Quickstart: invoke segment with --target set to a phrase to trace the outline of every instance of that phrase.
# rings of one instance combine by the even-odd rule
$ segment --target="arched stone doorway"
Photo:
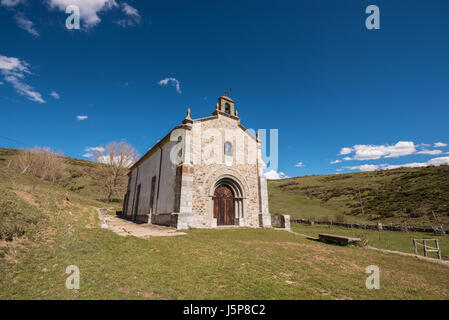
[[[217,220],[217,225],[239,225],[243,218],[244,198],[242,189],[238,181],[232,177],[227,175],[216,181],[213,186],[212,203],[213,218]]]
[[[214,204],[214,218],[217,219],[217,225],[235,225],[235,212],[234,199],[234,195],[230,187],[226,185],[222,185],[217,187],[214,193],[214,198],[213,196]]]

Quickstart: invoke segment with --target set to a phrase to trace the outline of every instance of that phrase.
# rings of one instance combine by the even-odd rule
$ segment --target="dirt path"
[[[99,217],[102,225],[103,223],[103,218],[110,219],[107,222],[108,227],[107,229],[112,231],[121,236],[134,236],[140,238],[142,238],[172,236],[186,235],[186,233],[181,232],[177,232],[175,228],[168,227],[149,224],[138,224],[119,218],[115,216],[101,214],[99,210],[98,211]]]

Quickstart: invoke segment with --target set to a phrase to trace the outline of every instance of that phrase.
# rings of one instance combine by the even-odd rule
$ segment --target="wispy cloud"
[[[439,157],[431,159],[429,161],[425,162],[417,162],[404,164],[398,165],[388,165],[382,167],[385,169],[392,169],[404,167],[421,167],[432,166],[449,165],[449,157]]]
[[[64,12],[69,5],[75,5],[79,7],[80,11],[80,18],[83,23],[84,27],[90,28],[96,25],[101,22],[101,20],[98,14],[103,11],[110,10],[114,8],[118,8],[119,6],[115,0],[52,0],[45,0],[51,9],[57,9]]]
[[[436,155],[443,153],[441,150],[430,150],[424,149],[422,150],[417,152],[417,154]]]
[[[305,165],[304,166],[303,162],[299,162],[294,166],[297,167],[304,167]]]
[[[339,154],[342,155],[346,155],[352,153],[353,149],[351,148],[346,147],[342,148]]]
[[[96,147],[87,147],[83,150],[87,153],[83,154],[83,157],[88,158],[93,158],[96,153],[102,153],[106,150],[103,147],[100,146]]]
[[[334,160],[336,161],[331,161],[330,164],[337,164],[341,162],[341,160]]]
[[[0,4],[5,7],[14,7],[18,5],[19,4],[24,2],[24,0],[1,0]]]
[[[274,170],[270,170],[270,171],[264,173],[264,176],[268,179],[272,180],[276,180],[288,178],[290,177],[286,175],[282,172],[278,172]]]
[[[32,21],[25,17],[26,16],[22,13],[18,13],[15,15],[15,19],[20,28],[24,29],[26,31],[35,37],[39,37],[40,34],[39,33],[34,27],[34,23]]]
[[[349,167],[345,167],[351,170],[358,170],[363,172],[370,171],[374,171],[379,169],[380,167],[379,165],[366,164],[362,165]]]
[[[166,78],[162,80],[157,83],[161,86],[173,85],[172,86],[176,87],[176,90],[180,95],[182,92],[180,88],[180,83],[177,79],[173,78]]]
[[[426,162],[418,162],[406,163],[397,165],[383,164],[366,164],[357,166],[345,167],[341,168],[343,169],[345,168],[351,170],[368,171],[383,170],[387,170],[401,168],[410,168],[423,167],[432,166],[449,165],[449,157],[437,157],[430,160]]]
[[[14,57],[7,57],[0,54],[0,72],[2,75],[4,81],[9,83],[13,86],[17,93],[26,96],[29,100],[41,103],[47,102],[42,98],[42,95],[29,85],[23,82],[23,80],[27,74],[32,74],[29,70],[29,64],[26,62]]]
[[[80,115],[76,116],[76,118],[78,121],[82,121],[88,119],[88,116],[84,115]]]
[[[60,95],[56,92],[54,91],[49,94],[55,99],[60,99]]]
[[[449,146],[445,143],[441,142],[436,142],[434,145],[434,147],[438,148],[439,147],[445,147]]]
[[[137,9],[129,5],[129,4],[125,2],[121,4],[122,8],[122,10],[125,14],[125,18],[124,18],[114,22],[121,26],[123,27],[134,26],[135,26],[141,23],[142,20],[140,15]]]

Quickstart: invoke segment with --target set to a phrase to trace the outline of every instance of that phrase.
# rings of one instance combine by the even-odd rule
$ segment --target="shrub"
[[[19,152],[14,161],[14,167],[19,173],[31,175],[41,179],[56,183],[62,182],[70,176],[67,171],[67,167],[62,156],[62,152],[54,152],[49,148],[34,147],[30,149],[24,150]]]

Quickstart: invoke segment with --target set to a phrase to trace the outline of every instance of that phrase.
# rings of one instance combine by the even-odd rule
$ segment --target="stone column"
[[[177,215],[174,219],[176,220],[176,226],[178,230],[183,230],[194,226],[194,218],[192,209],[193,203],[193,182],[194,168],[192,164],[192,126],[193,122],[190,118],[190,108],[188,111],[187,118],[183,121],[185,130],[184,141],[184,145],[182,158],[183,158],[177,169],[178,174],[177,175],[177,203],[176,207]]]
[[[181,170],[182,174],[180,182],[179,205],[179,211],[177,219],[177,229],[179,230],[188,229],[189,227],[193,227],[194,222],[194,218],[192,210],[193,186],[193,174],[194,170],[192,166],[187,164],[181,164]]]
[[[271,228],[272,226],[271,219],[271,215],[269,211],[268,199],[267,178],[263,175],[263,171],[265,164],[262,159],[261,149],[262,147],[260,142],[258,132],[257,134],[257,167],[258,173],[259,195],[259,200],[260,208],[259,221],[260,227]]]

